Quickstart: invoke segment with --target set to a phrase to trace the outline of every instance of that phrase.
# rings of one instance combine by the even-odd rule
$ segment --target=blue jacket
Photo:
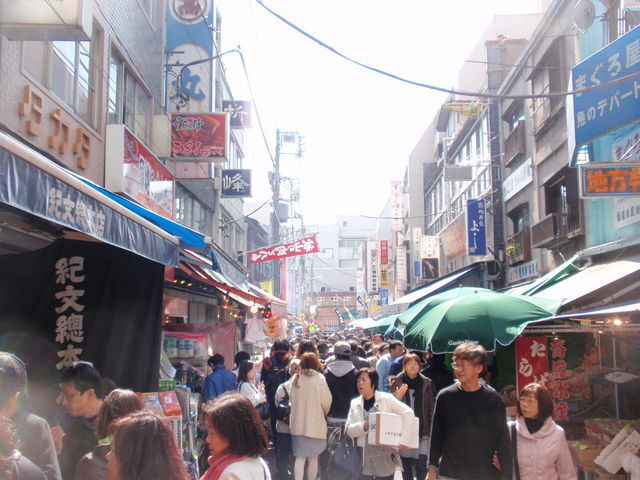
[[[237,383],[236,376],[230,371],[225,368],[224,365],[218,365],[211,374],[205,378],[202,391],[203,402],[205,403],[226,392],[232,390],[237,390]]]

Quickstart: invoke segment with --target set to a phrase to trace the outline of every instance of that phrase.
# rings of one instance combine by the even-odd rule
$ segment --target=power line
[[[480,92],[462,91],[414,81],[369,65],[352,58],[332,47],[316,37],[307,32],[268,7],[264,4],[263,0],[254,0],[261,6],[271,14],[297,32],[338,56],[356,65],[368,70],[404,83],[419,87],[454,95],[483,98],[500,99],[528,99],[556,97],[564,97],[570,95],[579,94],[596,89],[610,87],[640,76],[640,71],[627,75],[623,77],[596,85],[575,90],[570,90],[563,92],[551,92],[544,94],[502,95]]]
[[[265,206],[271,201],[271,197],[269,197],[266,201],[249,213],[238,218],[227,221],[221,223],[221,226],[224,226],[228,224],[237,222],[245,218],[249,217],[261,209]]]
[[[348,276],[358,278],[362,278],[362,276],[354,275],[343,271],[331,265],[318,256],[317,257],[317,254],[315,258],[328,267],[338,272]]]

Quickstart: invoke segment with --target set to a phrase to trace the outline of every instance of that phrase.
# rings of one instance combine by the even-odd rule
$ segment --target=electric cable
[[[556,97],[563,97],[571,95],[580,94],[589,91],[612,86],[619,84],[640,76],[640,71],[606,82],[576,90],[570,90],[563,92],[551,92],[543,94],[502,95],[482,92],[475,92],[452,89],[414,81],[372,66],[366,64],[350,57],[327,44],[321,40],[302,29],[264,4],[263,0],[254,0],[261,6],[272,15],[302,35],[338,56],[352,63],[365,69],[410,85],[450,94],[455,95],[471,97],[497,99],[530,99]]]

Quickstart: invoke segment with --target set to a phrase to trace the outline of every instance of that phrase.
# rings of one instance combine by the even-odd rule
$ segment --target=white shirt
[[[259,458],[247,458],[229,465],[220,475],[219,480],[271,480],[270,473],[268,467],[262,458],[258,457]]]

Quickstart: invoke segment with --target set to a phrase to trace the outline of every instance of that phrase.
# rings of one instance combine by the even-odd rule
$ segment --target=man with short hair
[[[376,367],[379,378],[379,389],[385,392],[389,392],[388,378],[390,369],[393,361],[404,353],[404,347],[402,342],[398,340],[391,340],[389,343],[389,353],[385,354],[379,358]]]
[[[379,345],[385,342],[382,334],[375,334],[374,336],[373,334],[372,341],[373,345]]]
[[[357,371],[363,368],[369,368],[369,363],[363,358],[358,355],[358,343],[354,341],[347,342],[349,343],[351,350],[351,354],[350,359]]]
[[[512,454],[506,420],[506,409],[501,397],[492,387],[481,384],[479,380],[486,367],[487,353],[482,346],[471,343],[463,343],[454,350],[452,365],[457,382],[441,390],[437,396],[433,418],[430,445],[428,474],[426,480],[444,479],[469,480],[512,480]],[[495,463],[501,465],[501,470],[495,467]],[[495,462],[494,455],[499,462]]]
[[[336,342],[333,350],[335,361],[329,364],[324,372],[325,378],[332,395],[332,403],[327,416],[327,421],[338,422],[345,422],[347,418],[350,406],[351,400],[357,396],[358,392],[356,382],[356,369],[351,360],[351,346],[346,342]]]
[[[0,415],[12,419],[16,426],[20,443],[19,452],[41,469],[47,480],[61,480],[61,474],[53,438],[49,424],[43,418],[23,410],[22,407],[27,396],[27,388],[28,382],[26,369],[22,360],[10,353],[0,351]]]
[[[71,418],[67,426],[53,426],[52,432],[58,455],[63,480],[73,479],[79,460],[97,444],[94,422],[102,404],[100,387],[101,377],[99,373],[91,363],[82,361],[75,363],[61,372],[60,383],[60,394],[58,398],[59,404]]]
[[[324,363],[330,355],[328,342],[324,341],[322,341],[317,344],[317,347],[319,355],[320,360]]]
[[[204,381],[202,391],[203,402],[205,403],[228,391],[237,390],[237,384],[236,377],[233,372],[227,370],[224,364],[224,357],[220,354],[215,354],[209,358],[207,364],[211,369],[212,373],[207,376]]]

